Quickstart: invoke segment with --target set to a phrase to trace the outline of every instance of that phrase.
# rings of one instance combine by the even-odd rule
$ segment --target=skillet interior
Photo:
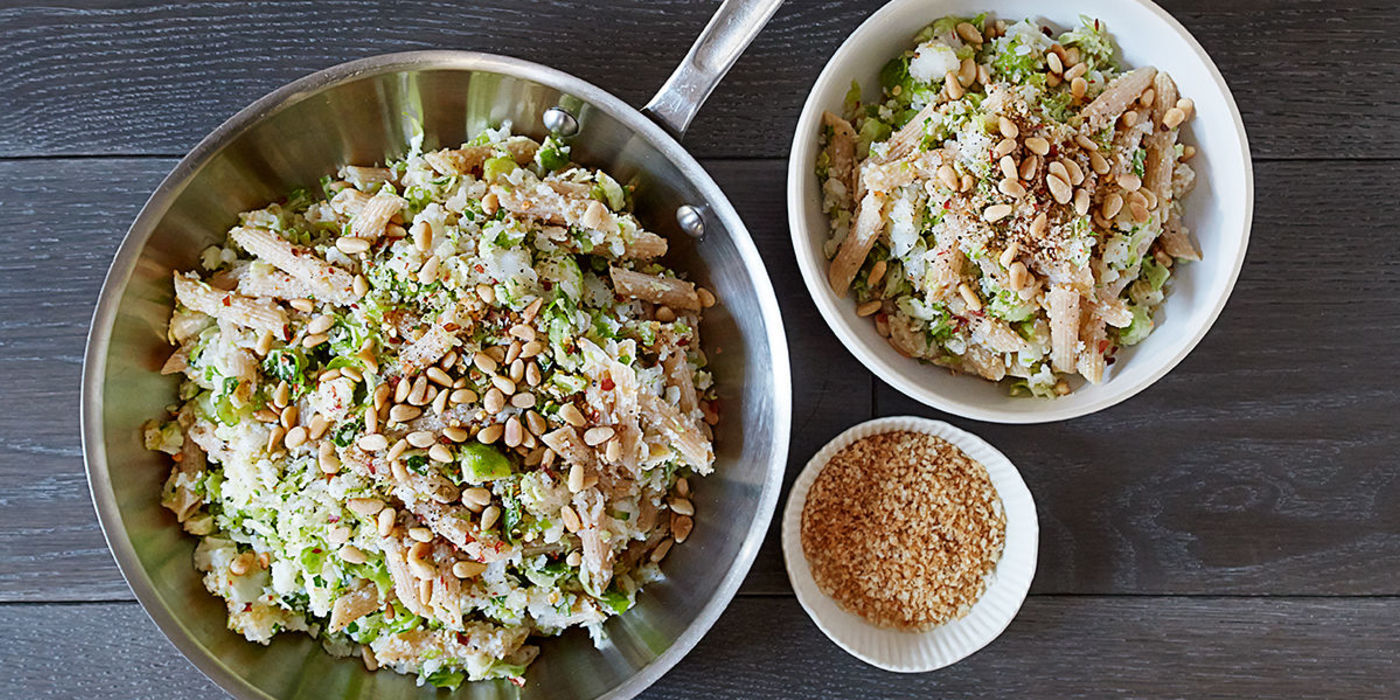
[[[609,623],[610,644],[597,651],[581,629],[547,641],[523,691],[504,683],[463,686],[468,697],[568,697],[636,694],[691,648],[727,604],[751,563],[772,515],[786,459],[790,409],[787,351],[771,285],[747,233],[718,188],[676,143],[644,117],[606,93],[565,74],[522,61],[462,52],[420,52],[379,57],[332,68],[291,84],[245,109],[212,134],[181,162],[148,202],[117,255],[99,302],[86,359],[83,404],[85,454],[98,514],[122,571],[157,624],[195,664],[235,695],[251,697],[401,697],[434,694],[393,672],[366,673],[357,659],[334,660],[305,635],[284,635],[264,648],[228,631],[222,603],[204,590],[191,561],[194,542],[157,503],[169,459],[141,448],[138,426],[173,401],[177,382],[155,372],[169,351],[162,338],[171,302],[170,271],[194,267],[200,249],[221,240],[238,213],[281,198],[297,185],[317,189],[320,176],[347,162],[365,164],[402,156],[421,121],[426,149],[457,145],[482,128],[510,119],[517,132],[543,138],[542,112],[561,104],[580,117],[581,135],[573,141],[575,159],[636,182],[638,215],[648,228],[668,236],[673,246],[665,262],[713,288],[722,303],[709,312],[702,332],[720,390],[724,418],[716,432],[717,473],[697,485],[695,534],[667,558],[667,579],[645,588],[635,609]],[[684,202],[706,206],[706,236],[698,244],[678,230],[673,211]]]

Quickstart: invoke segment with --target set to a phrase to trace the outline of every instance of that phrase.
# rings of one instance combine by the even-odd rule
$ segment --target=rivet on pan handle
[[[780,6],[783,0],[725,0],[695,42],[681,63],[642,111],[678,138],[682,136],[700,107],[723,77]]]

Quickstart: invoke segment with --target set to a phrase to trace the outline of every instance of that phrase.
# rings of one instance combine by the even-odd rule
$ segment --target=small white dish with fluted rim
[[[1140,392],[1170,371],[1200,342],[1222,310],[1243,265],[1253,214],[1253,173],[1246,135],[1239,111],[1220,72],[1196,40],[1174,18],[1149,0],[1083,0],[1051,4],[1038,0],[894,0],[873,14],[839,47],[816,80],[798,120],[788,167],[787,206],[796,258],[809,291],[826,322],[849,351],[877,376],[903,393],[931,407],[968,418],[1001,423],[1036,423],[1070,419],[1110,407]],[[888,60],[913,44],[913,36],[924,26],[946,15],[972,16],[984,12],[1009,21],[1037,17],[1063,30],[1077,26],[1081,15],[1105,21],[1128,67],[1154,66],[1171,74],[1184,94],[1195,100],[1197,116],[1184,128],[1184,142],[1196,145],[1199,154],[1190,162],[1197,173],[1197,187],[1185,201],[1185,220],[1204,257],[1173,274],[1172,290],[1157,315],[1158,328],[1139,345],[1122,349],[1101,384],[1081,386],[1068,396],[1052,398],[1011,397],[1002,386],[902,356],[877,333],[870,319],[857,316],[853,301],[836,296],[825,279],[828,263],[821,249],[828,230],[815,170],[822,111],[839,112],[852,80],[859,81],[869,99],[879,87],[879,70]]]
[[[1002,453],[981,438],[943,422],[920,417],[904,416],[875,419],[856,425],[834,438],[810,459],[792,488],[783,514],[781,539],[787,571],[798,600],[820,630],[838,646],[862,661],[885,670],[910,673],[932,671],[953,664],[986,646],[1001,634],[1017,614],[1027,594],[1036,569],[1038,546],[1038,523],[1033,498],[1015,467]],[[840,450],[862,438],[895,431],[912,431],[937,436],[951,443],[985,467],[1002,504],[1006,525],[1004,549],[986,588],[967,615],[925,632],[912,633],[877,627],[841,607],[818,588],[804,554],[801,539],[801,522],[808,491],[825,465]]]

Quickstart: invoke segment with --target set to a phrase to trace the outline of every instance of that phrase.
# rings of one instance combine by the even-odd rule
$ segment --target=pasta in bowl
[[[1244,137],[1233,102],[1210,61],[1174,20],[1150,3],[1085,2],[1082,17],[1052,21],[1037,16],[1034,2],[991,2],[992,14],[972,3],[944,2],[938,15],[919,3],[895,0],[871,17],[838,51],[817,81],[799,122],[789,166],[789,214],[799,265],[817,306],[843,343],[878,376],[923,403],[969,417],[1008,422],[1057,420],[1101,409],[1136,393],[1173,367],[1208,329],[1234,284],[1247,241],[1251,179]],[[1243,195],[1246,206],[1222,210],[1219,202]]]
[[[337,656],[360,654],[370,671],[384,666],[440,687],[499,677],[521,684],[537,651],[528,638],[583,626],[600,638],[604,621],[630,608],[640,587],[659,576],[659,562],[693,529],[690,479],[713,471],[712,425],[719,420],[698,332],[701,314],[716,298],[657,263],[669,246],[629,213],[630,191],[606,173],[571,164],[569,148],[551,137],[542,144],[502,129],[488,131],[461,148],[417,153],[382,167],[348,166],[322,180],[322,193],[295,192],[285,201],[244,213],[225,241],[204,251],[201,272],[177,272],[168,335],[176,349],[161,371],[185,377],[170,417],[145,425],[146,444],[176,460],[161,501],[200,542],[194,558],[208,590],[227,602],[229,628],[260,644],[283,632],[306,632]]]

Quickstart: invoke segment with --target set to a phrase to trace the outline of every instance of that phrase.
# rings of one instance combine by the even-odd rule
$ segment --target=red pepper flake
[[[227,307],[231,305],[231,296],[226,295],[222,300],[222,304]]]
[[[610,377],[606,377],[599,383],[603,391],[613,391],[615,387],[615,383]]]
[[[524,678],[520,677],[509,677],[507,680],[512,684],[522,689],[525,685],[525,681]]]
[[[177,463],[182,462],[184,458],[183,453],[176,453],[172,456],[172,460]]]
[[[444,324],[443,329],[449,332],[454,332],[460,328],[457,324],[449,322],[449,323]]]
[[[252,609],[252,603],[245,603],[243,609],[244,612],[250,612]]]
[[[459,644],[466,646],[470,644],[470,636],[465,633],[461,632],[456,632],[456,638]]]
[[[313,553],[318,553],[316,554],[322,553],[322,552],[321,548],[317,547],[316,547],[312,549]]]
[[[1099,343],[1099,352],[1102,353],[1106,352],[1111,343],[1109,340],[1101,340]]]

